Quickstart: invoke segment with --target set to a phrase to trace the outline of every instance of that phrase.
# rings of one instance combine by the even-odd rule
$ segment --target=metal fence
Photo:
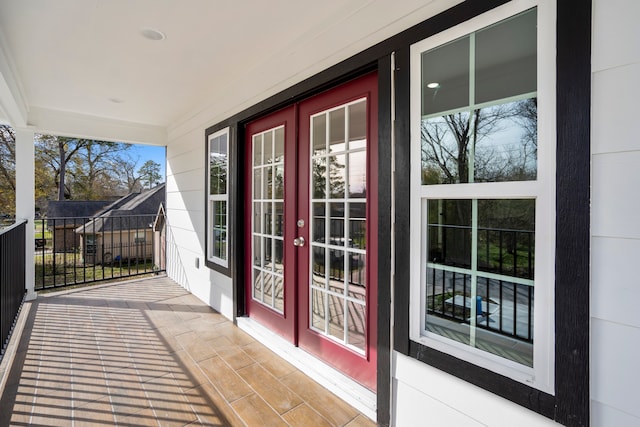
[[[25,280],[25,239],[26,221],[12,225],[0,231],[0,345],[0,361],[5,351],[18,314],[26,293]]]
[[[165,270],[165,228],[156,224],[156,215],[111,215],[99,217],[48,218],[40,223],[35,232],[35,289],[40,290],[130,277],[158,273]]]

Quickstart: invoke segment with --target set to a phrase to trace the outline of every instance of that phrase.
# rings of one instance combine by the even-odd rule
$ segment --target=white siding
[[[205,222],[204,211],[205,189],[205,171],[204,162],[205,148],[204,129],[198,129],[169,141],[167,148],[167,274],[203,301],[229,318],[233,318],[233,296],[231,279],[206,267],[204,250],[205,240]]]
[[[394,353],[394,372],[393,423],[397,426],[431,425],[436,426],[446,425],[457,426],[501,426],[508,427],[516,425],[520,427],[539,426],[555,426],[559,425],[549,419],[452,376],[399,353]]]
[[[640,29],[635,22],[640,14],[640,3],[635,0],[593,0],[592,90],[592,244],[591,261],[592,268],[591,289],[591,392],[593,426],[640,425],[640,409],[636,390],[640,375],[637,364],[637,353],[640,348],[640,318],[638,307],[640,299],[640,281],[636,264],[640,256],[640,196],[640,140],[637,135],[637,105],[640,94],[638,79],[640,75]]]

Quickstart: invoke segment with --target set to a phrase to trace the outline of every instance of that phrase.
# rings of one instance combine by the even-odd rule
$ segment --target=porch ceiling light
[[[436,89],[440,87],[440,84],[436,82],[432,82],[427,84],[427,87],[431,89]]]
[[[150,28],[143,28],[141,31],[141,35],[146,38],[153,41],[158,41],[163,40],[166,38],[165,34],[160,31]]]

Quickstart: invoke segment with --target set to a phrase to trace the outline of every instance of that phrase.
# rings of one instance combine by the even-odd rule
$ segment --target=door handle
[[[305,241],[304,237],[297,237],[299,238],[295,238],[293,244],[294,242],[294,246],[301,247],[302,247],[305,245]]]

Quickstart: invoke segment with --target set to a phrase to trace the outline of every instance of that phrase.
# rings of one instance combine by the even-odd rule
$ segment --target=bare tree
[[[15,211],[15,134],[12,128],[1,124],[0,129],[0,213],[13,215]]]

